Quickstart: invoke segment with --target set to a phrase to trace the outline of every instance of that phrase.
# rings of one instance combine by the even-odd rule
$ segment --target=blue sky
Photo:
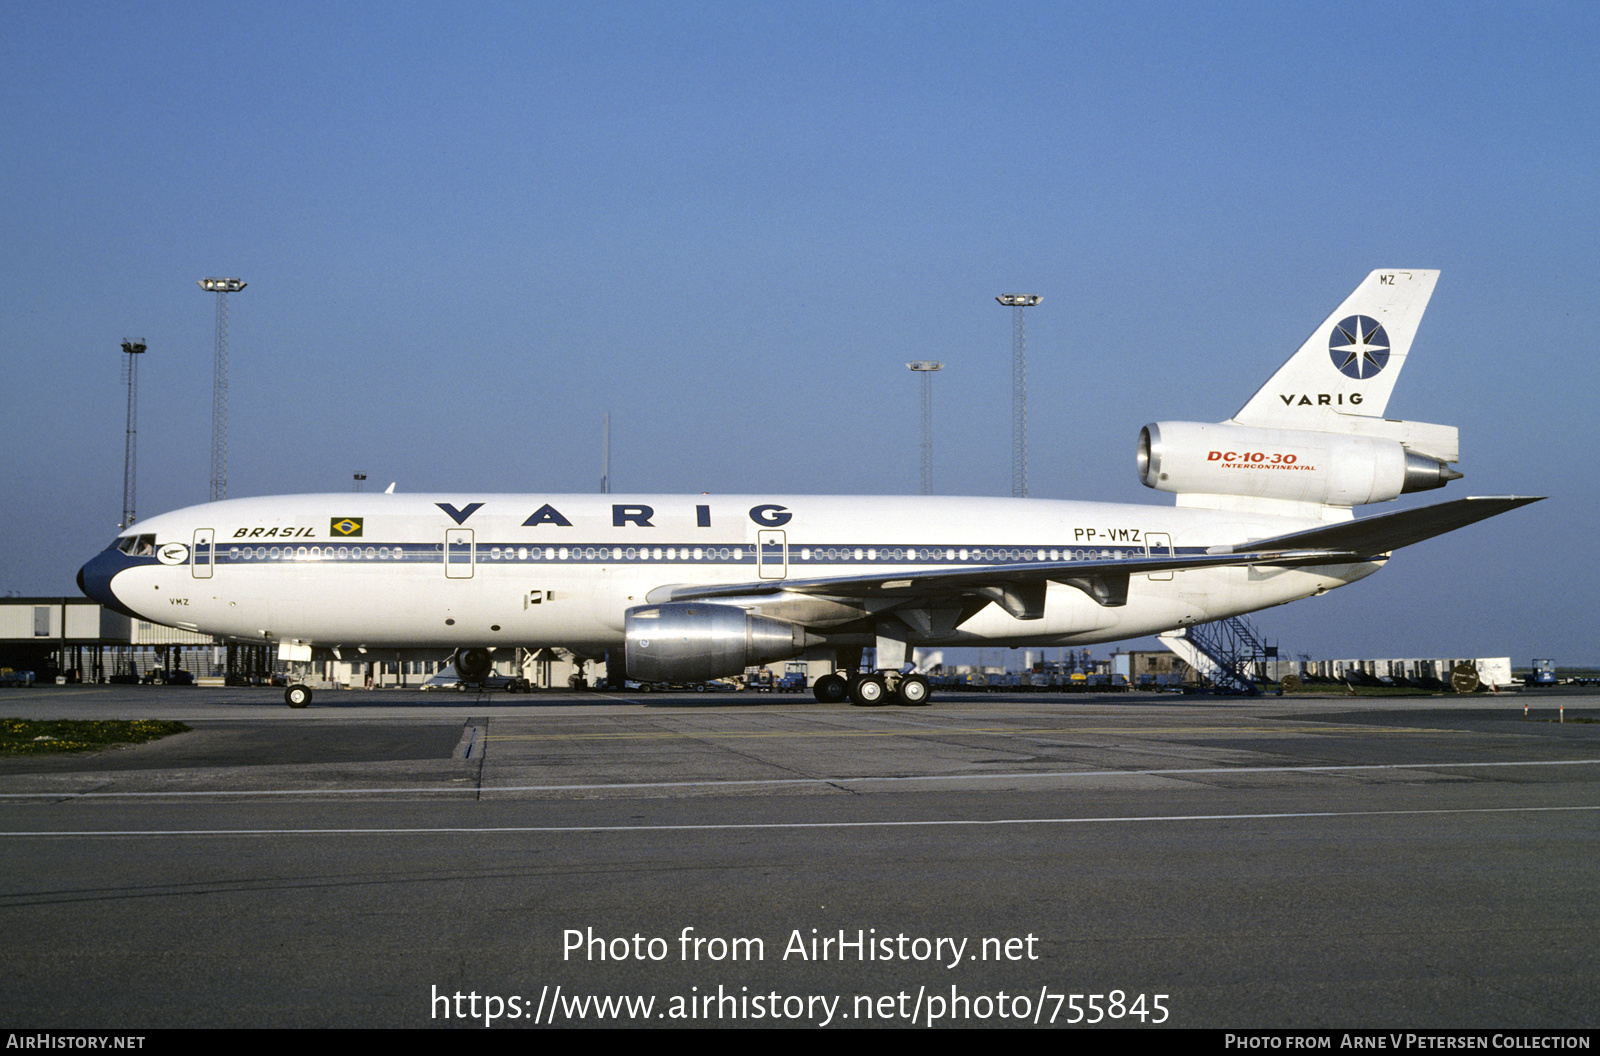
[[[1046,298],[1029,316],[1030,494],[1162,505],[1134,476],[1136,434],[1150,420],[1225,420],[1373,267],[1430,267],[1444,272],[1388,414],[1461,426],[1464,478],[1443,494],[1550,494],[1548,501],[1408,550],[1375,578],[1258,620],[1289,652],[1326,656],[1534,655],[1600,662],[1589,628],[1599,587],[1591,471],[1597,385],[1591,338],[1600,328],[1597,152],[1600,8],[1592,4],[1129,5],[876,3],[226,4],[0,3],[3,429],[7,458],[0,592],[69,595],[77,567],[113,535],[120,512],[124,411],[119,341],[142,335],[138,508],[143,517],[207,498],[214,301],[195,280],[238,275],[250,286],[232,299],[228,495],[348,490],[354,470],[407,491],[595,491],[602,414],[613,415],[613,490],[897,494],[918,490],[919,389],[906,360],[936,358],[936,491],[1009,495],[1010,320],[993,295],[1024,290]]]

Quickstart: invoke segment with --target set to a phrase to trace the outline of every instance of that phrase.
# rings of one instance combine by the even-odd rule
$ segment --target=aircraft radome
[[[1400,548],[1536,500],[1529,497],[1470,498],[1354,520],[1352,508],[1442,486],[1459,476],[1456,428],[1382,417],[1438,275],[1437,271],[1389,269],[1372,272],[1230,421],[1220,423],[1162,422],[1143,427],[1136,462],[1143,484],[1177,496],[1173,507],[1003,498],[352,493],[232,499],[166,513],[129,528],[80,570],[79,585],[89,597],[126,614],[235,641],[275,643],[282,658],[438,659],[448,649],[463,679],[482,678],[496,650],[557,646],[646,682],[707,680],[793,657],[833,660],[835,671],[814,683],[821,702],[927,704],[930,683],[912,669],[913,646],[1078,646],[1164,632],[1322,594],[1374,573]],[[294,707],[310,702],[311,688],[296,683],[286,693]],[[867,647],[875,648],[877,671],[859,670]]]

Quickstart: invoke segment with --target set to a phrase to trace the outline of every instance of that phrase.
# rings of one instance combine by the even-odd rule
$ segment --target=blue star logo
[[[1360,315],[1349,317],[1337,324],[1330,336],[1329,348],[1333,365],[1347,376],[1358,379],[1371,378],[1383,370],[1389,358],[1390,342],[1382,325],[1374,319]]]

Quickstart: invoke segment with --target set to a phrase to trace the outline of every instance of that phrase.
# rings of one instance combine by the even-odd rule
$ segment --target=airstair
[[[1158,637],[1166,647],[1193,668],[1219,692],[1254,696],[1260,694],[1259,682],[1268,680],[1267,660],[1277,658],[1277,647],[1263,645],[1259,631],[1242,617],[1231,617],[1161,633]]]

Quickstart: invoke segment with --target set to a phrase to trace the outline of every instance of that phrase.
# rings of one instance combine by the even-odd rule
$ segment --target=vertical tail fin
[[[1146,426],[1139,439],[1138,466],[1141,480],[1149,487],[1176,494],[1178,505],[1316,518],[1329,522],[1350,519],[1353,506],[1391,500],[1405,493],[1440,487],[1462,475],[1449,467],[1460,458],[1456,427],[1387,419],[1383,414],[1439,275],[1433,270],[1384,269],[1372,272],[1229,422],[1220,423],[1162,422]]]
[[[1344,416],[1381,418],[1438,278],[1438,270],[1380,269],[1371,273],[1232,419],[1235,424],[1264,427],[1353,432]]]

